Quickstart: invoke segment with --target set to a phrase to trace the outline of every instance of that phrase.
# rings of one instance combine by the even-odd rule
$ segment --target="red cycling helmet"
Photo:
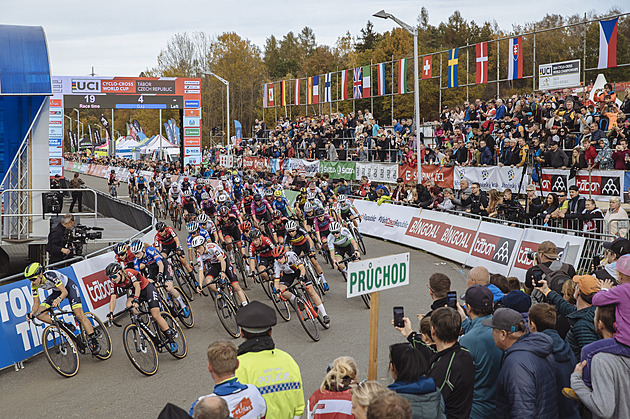
[[[272,257],[274,257],[276,259],[280,258],[285,255],[286,251],[285,247],[283,246],[276,246],[272,251]]]

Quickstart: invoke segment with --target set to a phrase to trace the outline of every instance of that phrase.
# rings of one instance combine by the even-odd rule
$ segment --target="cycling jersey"
[[[129,248],[127,248],[127,253],[122,257],[118,255],[115,255],[115,259],[117,263],[121,264],[126,267],[129,263],[133,264],[135,257],[133,253],[131,252]]]
[[[212,220],[208,220],[204,228],[200,222],[200,227],[204,230],[209,234],[212,234],[217,232],[217,229],[215,224]]]
[[[221,231],[226,231],[238,226],[238,219],[234,214],[230,213],[229,212],[227,216],[222,216],[218,218],[218,224]]]
[[[274,278],[279,279],[283,274],[290,275],[294,274],[299,273],[299,267],[304,265],[302,261],[295,252],[291,251],[286,251],[286,260],[284,264],[280,264],[276,258],[274,265]]]
[[[352,203],[346,200],[344,204],[338,203],[337,203],[336,207],[336,211],[341,215],[346,215],[346,216],[352,213],[358,214],[358,212]]]
[[[260,202],[260,204],[257,204],[256,201],[252,201],[251,208],[252,212],[256,214],[257,216],[264,215],[268,210],[271,211],[271,207],[267,200],[264,197]]]
[[[158,232],[155,236],[154,241],[158,242],[162,245],[172,245],[177,237],[177,233],[170,227],[166,227],[165,232],[163,236]]]
[[[338,237],[336,237],[331,233],[328,237],[328,244],[329,250],[333,251],[336,248],[345,248],[351,245],[351,241],[355,239],[347,228],[343,227],[342,228]]]
[[[164,261],[160,253],[155,247],[150,246],[144,249],[144,254],[142,258],[135,258],[134,262],[134,266],[135,270],[140,271],[140,265],[143,264],[147,266],[155,264],[160,261],[164,262]]]
[[[318,208],[316,207],[323,208],[324,208],[324,204],[322,203],[320,199],[316,198],[312,199],[308,201],[313,205],[313,208]]]
[[[191,188],[191,184],[187,181],[183,181],[181,185],[181,190],[189,190]]]
[[[298,195],[294,203],[294,207],[299,207],[302,211],[307,200],[306,197],[306,195],[301,194],[299,195]]]
[[[191,197],[183,197],[182,195],[181,202],[182,208],[189,212],[196,212],[197,206],[197,201],[195,200]]]
[[[138,176],[137,182],[138,188],[143,189],[146,185],[146,178],[145,180],[144,176]]]
[[[241,384],[235,377],[215,385],[214,392],[208,396],[218,396],[222,398],[226,401],[232,417],[242,419],[257,419],[264,418],[267,410],[265,401],[257,387],[252,384]],[[193,403],[188,414],[192,417],[195,405],[206,396],[203,396]]]
[[[176,190],[175,190],[171,187],[168,192],[169,200],[171,202],[177,202],[179,199],[181,195],[181,191],[179,188]]]
[[[114,184],[117,181],[116,174],[110,174],[109,177],[108,184],[110,185]]]
[[[250,198],[244,198],[242,199],[240,204],[243,209],[245,214],[250,215],[252,214],[252,209],[251,205],[253,201],[253,198],[249,197]]]
[[[211,239],[209,233],[205,230],[200,228],[198,231],[198,235],[204,237],[208,242],[212,240]],[[193,247],[192,245],[192,241],[195,236],[192,235],[192,233],[189,233],[187,239],[186,238],[187,246],[189,249]]]
[[[277,237],[283,237],[286,233],[286,222],[289,220],[285,217],[280,218],[280,222],[276,222],[276,220],[274,220],[271,224],[272,229],[277,235]]]
[[[282,197],[279,198],[281,199],[274,199],[271,205],[274,210],[278,210],[286,217],[288,217],[289,213],[288,212],[288,206],[289,204],[286,198]]]
[[[327,214],[324,214],[324,218],[325,219],[321,220],[317,217],[315,217],[314,221],[314,225],[315,231],[320,232],[325,232],[329,230],[329,226],[332,221],[331,217]]]
[[[311,226],[312,228],[314,225],[314,221],[316,217],[313,210],[312,212],[311,210],[310,216],[309,214],[305,212],[303,213],[303,217],[307,225]]]
[[[249,251],[252,259],[258,256],[266,258],[272,258],[272,251],[275,247],[269,238],[263,236],[261,237],[262,241],[261,244],[257,246],[252,242],[250,245]]]
[[[224,252],[217,244],[211,243],[206,243],[206,252],[202,254],[197,253],[197,261],[200,267],[204,264],[217,264],[221,262],[221,258],[226,261],[226,256]]]
[[[201,190],[195,189],[193,193],[193,197],[197,202],[199,205],[202,201],[201,197],[202,193],[204,193],[203,189]]]
[[[165,189],[169,190],[172,185],[173,182],[171,180],[167,178],[162,183]]]
[[[41,285],[36,286],[32,280],[31,285],[31,289],[33,297],[38,297],[39,293],[38,291],[41,287],[42,290],[50,290],[55,288],[59,288],[60,284],[66,287],[70,279],[65,275],[60,272],[53,270],[48,270],[43,273],[44,279]]]
[[[241,184],[237,184],[233,186],[232,193],[233,195],[235,200],[240,200],[242,196],[243,188]]]
[[[299,246],[304,244],[307,240],[307,234],[308,234],[304,229],[300,228],[299,227],[296,231],[296,235],[292,236],[288,233],[286,234],[285,241],[289,243],[293,246]]]
[[[157,196],[158,192],[157,188],[153,187],[154,188],[149,188],[147,191],[147,196],[150,201],[157,199]]]
[[[150,283],[148,279],[143,275],[139,272],[133,269],[125,269],[126,274],[127,272],[128,279],[123,278],[119,283],[115,283],[112,281],[113,286],[110,290],[110,295],[116,295],[118,289],[123,290],[133,289],[133,283],[138,282],[140,283],[140,288],[141,290],[147,287]]]

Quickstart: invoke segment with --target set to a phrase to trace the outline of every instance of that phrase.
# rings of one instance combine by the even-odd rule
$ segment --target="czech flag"
[[[508,79],[514,80],[519,79],[523,77],[523,61],[522,40],[522,36],[517,37],[509,39],[509,58],[508,75]]]
[[[617,38],[618,18],[605,21],[599,21],[600,35],[598,69],[609,68],[617,66],[616,54],[617,50]]]

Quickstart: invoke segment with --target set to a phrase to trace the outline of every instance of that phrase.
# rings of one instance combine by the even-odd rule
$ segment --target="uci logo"
[[[101,93],[101,79],[72,79],[72,89],[73,93],[83,92],[88,93]]]
[[[482,170],[482,178],[484,181],[488,179],[489,175],[489,174],[488,170],[484,170],[486,169]]]

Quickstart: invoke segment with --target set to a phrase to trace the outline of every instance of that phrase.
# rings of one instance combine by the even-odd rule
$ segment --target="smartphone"
[[[457,295],[456,291],[449,291],[447,294],[447,305],[452,308],[456,308],[457,302]]]
[[[394,325],[396,327],[404,327],[404,319],[403,321],[404,315],[404,308],[401,306],[395,306],[397,307],[393,307]]]
[[[592,262],[594,269],[597,269],[600,265],[601,261],[601,257],[597,255],[596,255],[592,257]]]

